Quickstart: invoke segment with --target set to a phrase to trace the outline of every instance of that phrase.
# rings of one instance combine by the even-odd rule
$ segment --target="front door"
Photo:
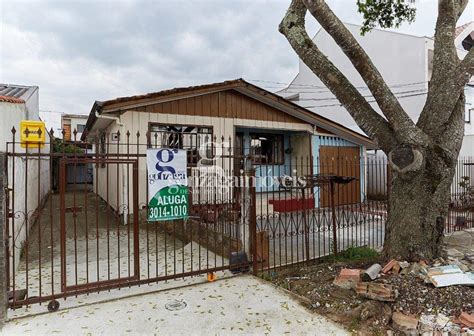
[[[342,147],[320,146],[320,165],[319,170],[320,174],[327,174],[354,177],[357,179],[348,184],[336,185],[335,188],[335,206],[350,204],[359,203],[361,198],[360,191],[360,180],[361,176],[360,171],[360,151],[358,147]],[[320,197],[321,207],[330,207],[330,201],[329,188],[324,186],[321,190]]]

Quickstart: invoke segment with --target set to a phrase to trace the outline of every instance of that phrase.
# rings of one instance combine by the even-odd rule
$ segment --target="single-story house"
[[[304,174],[331,173],[356,177],[357,181],[352,183],[352,198],[340,202],[355,203],[364,199],[365,181],[363,168],[366,156],[366,150],[376,148],[369,138],[304,108],[284,98],[241,79],[224,82],[166,90],[158,92],[94,102],[81,140],[101,139],[96,148],[97,153],[137,153],[145,153],[147,146],[188,148],[188,166],[192,170],[196,165],[200,146],[214,137],[226,147],[231,147],[231,158],[219,160],[220,164],[228,174],[236,175],[243,167],[242,158],[249,157],[258,177]],[[104,188],[107,177],[110,185],[117,185],[121,174],[127,174],[127,170],[109,169],[106,173],[102,165],[95,170],[101,176],[97,179],[101,185],[95,189],[103,199],[115,200],[108,202],[120,212],[121,204],[128,204],[124,191],[113,192]],[[146,204],[147,179],[145,161],[140,159],[139,170],[139,204]],[[257,192],[267,193],[269,201],[278,187],[263,184],[257,186]],[[127,132],[131,132],[129,143],[137,143],[136,133],[140,133],[139,146],[124,146]],[[327,206],[329,200],[315,197],[316,206]],[[126,188],[120,181],[117,188]],[[280,191],[277,199],[283,198]],[[350,160],[352,169],[347,165]]]

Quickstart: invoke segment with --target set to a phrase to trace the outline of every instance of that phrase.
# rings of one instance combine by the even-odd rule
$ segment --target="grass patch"
[[[327,262],[333,262],[356,261],[370,261],[375,260],[379,257],[379,253],[372,249],[368,247],[362,246],[364,247],[351,247],[343,251],[339,252],[339,254],[335,256],[336,255],[331,255],[323,258],[322,261]]]

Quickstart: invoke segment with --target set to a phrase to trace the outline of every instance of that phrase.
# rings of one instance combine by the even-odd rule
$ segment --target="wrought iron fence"
[[[92,135],[88,141],[75,141],[64,143],[53,140],[42,148],[29,148],[17,140],[15,130],[7,146],[8,166],[7,235],[7,277],[12,296],[10,307],[49,301],[54,303],[57,298],[183,277],[243,268],[252,265],[254,270],[275,270],[292,264],[314,260],[354,246],[380,247],[383,243],[389,189],[389,169],[384,158],[369,158],[360,154],[358,148],[329,148],[311,153],[309,147],[291,151],[255,136],[245,146],[241,139],[211,135],[207,129],[188,136],[160,134],[160,128],[144,134],[119,131]],[[148,174],[146,160],[147,148],[163,147],[163,141],[169,146],[174,146],[187,151],[190,214],[187,219],[161,222],[148,222]],[[464,158],[459,161],[452,187],[450,211],[446,223],[446,232],[474,226],[471,189],[474,184],[473,159]],[[235,253],[243,253],[248,257],[234,262]]]

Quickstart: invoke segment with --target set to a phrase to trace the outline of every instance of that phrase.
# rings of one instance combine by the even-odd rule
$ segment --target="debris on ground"
[[[392,323],[395,329],[396,329],[407,334],[412,334],[417,332],[418,324],[418,320],[419,319],[414,316],[410,315],[406,315],[400,312],[394,312],[392,316]]]
[[[298,279],[291,282],[292,291],[311,300],[311,309],[345,325],[357,334],[393,334],[397,335],[401,333],[417,335],[474,335],[474,246],[464,246],[460,244],[472,235],[468,231],[463,234],[454,234],[451,242],[456,243],[455,247],[448,246],[444,251],[443,257],[433,260],[422,260],[415,262],[393,259],[383,263],[378,257],[356,260],[340,258],[314,265],[285,270],[274,276],[272,280],[279,285],[288,285],[285,278],[305,276],[307,280]]]
[[[381,270],[382,270],[382,266],[381,265],[376,263],[371,266],[366,270],[362,273],[362,280],[365,281],[375,280],[378,276]]]
[[[457,264],[452,264],[444,266],[434,267],[429,269],[427,274],[428,278],[435,287],[443,287],[455,285],[469,285],[474,286],[474,272],[469,272],[465,273]]]
[[[462,312],[459,317],[458,320],[459,322],[469,328],[474,328],[474,314],[470,314],[466,312]]]
[[[333,284],[339,287],[346,289],[351,289],[355,288],[356,284],[360,282],[361,280],[361,270],[359,269],[351,269],[343,268],[340,272],[339,274],[333,282]]]
[[[396,298],[397,294],[393,289],[393,286],[388,284],[378,283],[361,282],[356,285],[356,293],[361,296],[374,300],[381,301],[394,302]]]

